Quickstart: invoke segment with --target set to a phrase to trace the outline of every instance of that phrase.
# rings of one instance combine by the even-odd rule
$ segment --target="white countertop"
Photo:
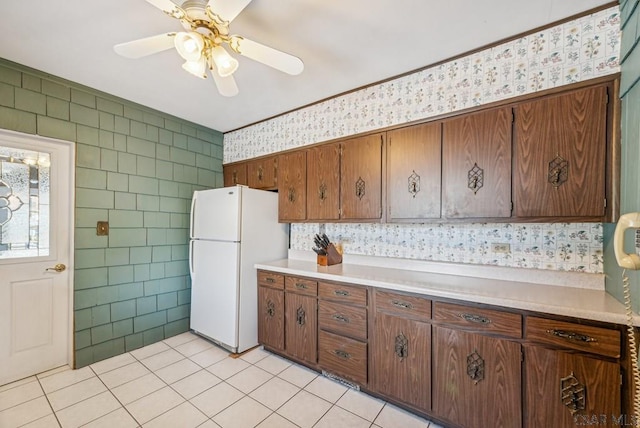
[[[335,281],[409,292],[431,296],[559,315],[620,324],[627,324],[624,306],[602,288],[582,288],[564,285],[549,285],[533,281],[525,282],[519,279],[502,279],[474,277],[462,274],[436,273],[422,270],[404,269],[374,266],[370,264],[360,264],[349,262],[327,267],[317,265],[315,261],[306,256],[299,258],[280,259],[272,262],[256,264],[256,268],[292,275],[303,276],[324,280]],[[538,272],[522,268],[519,275],[536,276]],[[640,327],[640,315],[634,313],[634,324]]]

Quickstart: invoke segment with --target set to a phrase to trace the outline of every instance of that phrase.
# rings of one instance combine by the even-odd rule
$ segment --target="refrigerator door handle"
[[[194,262],[193,251],[194,245],[194,241],[190,239],[189,246],[189,265],[190,275],[192,279],[193,280],[195,276]]]
[[[190,237],[192,240],[195,236],[195,226],[194,222],[195,218],[195,211],[197,195],[197,192],[194,192],[192,199],[191,205],[190,218]]]

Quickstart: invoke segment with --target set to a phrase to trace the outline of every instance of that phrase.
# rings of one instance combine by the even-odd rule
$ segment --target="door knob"
[[[66,269],[66,265],[64,264],[59,263],[54,266],[55,267],[47,268],[46,271],[54,271],[59,273],[65,271]]]

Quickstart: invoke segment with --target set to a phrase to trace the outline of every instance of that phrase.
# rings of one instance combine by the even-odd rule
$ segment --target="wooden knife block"
[[[317,264],[323,266],[328,266],[342,263],[342,256],[331,242],[326,249],[327,255],[317,255]]]

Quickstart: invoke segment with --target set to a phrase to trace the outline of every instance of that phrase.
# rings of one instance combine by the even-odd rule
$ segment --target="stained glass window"
[[[49,255],[50,171],[50,155],[46,153],[26,150],[21,150],[0,146],[0,259],[45,256]]]

